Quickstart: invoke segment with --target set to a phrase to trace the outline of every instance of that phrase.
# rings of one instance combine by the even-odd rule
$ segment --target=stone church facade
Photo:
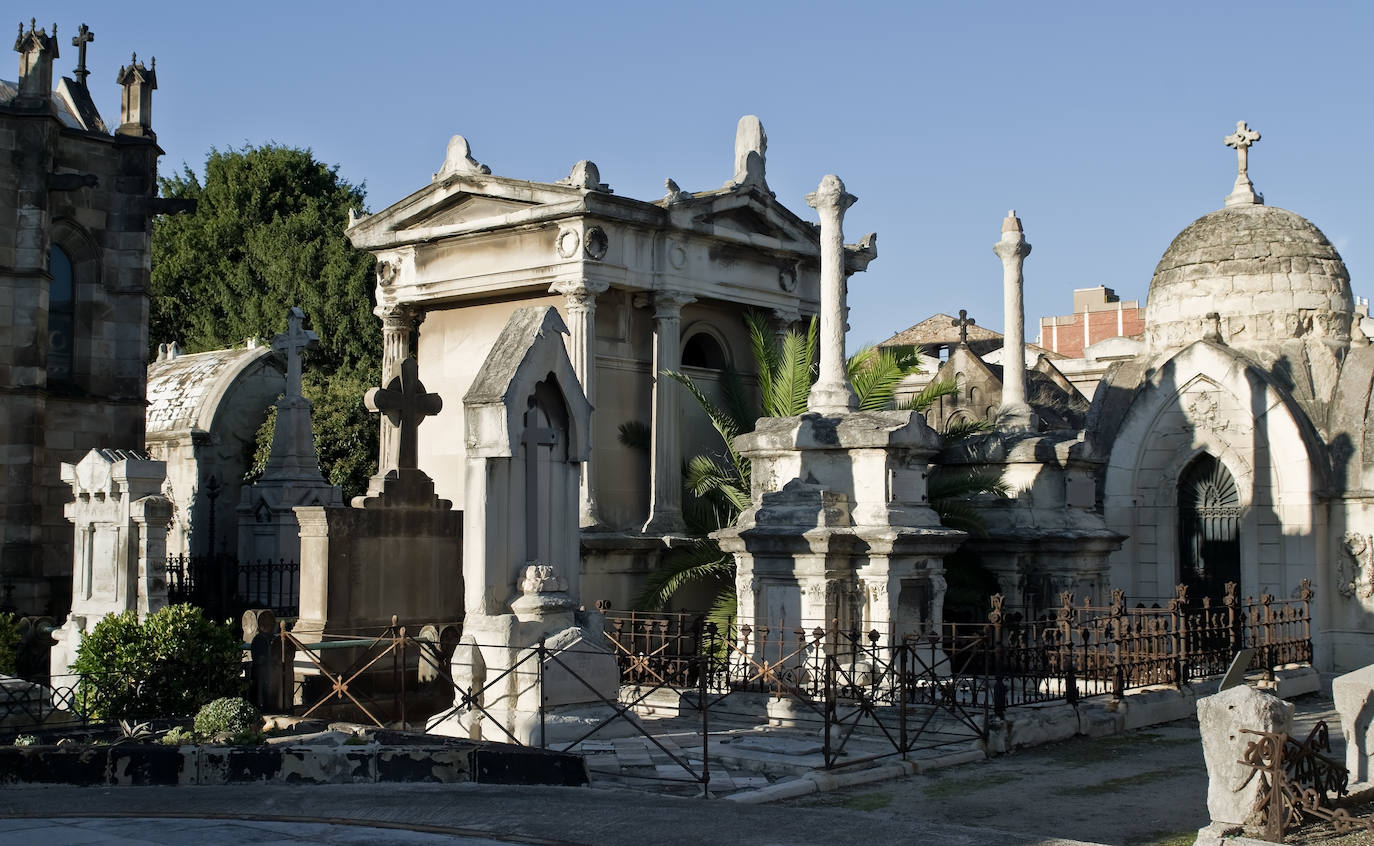
[[[155,69],[135,59],[119,69],[116,81],[122,90],[119,123],[109,128],[94,105],[86,83],[85,47],[94,37],[84,25],[71,40],[79,55],[74,77],[61,78],[54,90],[54,62],[59,56],[57,35],[31,24],[22,28],[14,47],[18,57],[18,82],[0,81],[0,153],[7,163],[0,171],[0,445],[5,473],[0,478],[0,571],[9,603],[26,611],[65,612],[71,587],[73,525],[62,514],[72,489],[60,479],[60,464],[79,461],[92,447],[137,448],[143,444],[147,348],[150,216],[158,212],[156,164],[160,152],[151,123],[151,95],[156,86]]]

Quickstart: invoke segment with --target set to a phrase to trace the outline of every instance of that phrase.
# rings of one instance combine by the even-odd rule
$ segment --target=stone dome
[[[1289,210],[1256,204],[1232,205],[1201,217],[1178,234],[1159,262],[1151,282],[1145,309],[1146,341],[1153,350],[1181,346],[1202,338],[1210,327],[1206,314],[1219,312],[1221,337],[1232,346],[1250,346],[1294,340],[1319,340],[1349,345],[1354,306],[1348,271],[1338,252],[1315,225]]]

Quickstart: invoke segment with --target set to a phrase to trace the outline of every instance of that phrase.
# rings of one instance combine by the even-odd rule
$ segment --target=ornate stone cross
[[[1248,172],[1248,148],[1260,140],[1261,136],[1259,132],[1250,129],[1244,120],[1237,122],[1236,132],[1224,139],[1224,143],[1228,146],[1236,149],[1238,154],[1238,173],[1245,176]]]
[[[94,40],[94,34],[84,22],[79,26],[78,35],[73,37],[72,45],[78,47],[78,64],[74,72],[77,82],[84,86],[89,73],[86,67],[86,45]]]
[[[364,399],[366,407],[371,411],[383,413],[397,429],[398,441],[397,469],[417,469],[417,443],[418,427],[425,417],[437,414],[442,410],[442,399],[438,394],[428,393],[418,378],[418,366],[414,356],[406,358],[401,364],[399,375],[392,379],[385,388],[370,388]]]
[[[952,319],[951,325],[958,328],[960,333],[960,345],[967,345],[967,340],[968,328],[976,324],[976,320],[967,316],[967,310],[960,309],[958,318]]]
[[[302,369],[301,354],[304,350],[317,348],[319,344],[318,334],[313,331],[303,329],[304,313],[300,308],[291,307],[288,312],[288,327],[286,332],[276,335],[273,340],[273,349],[285,354],[287,362],[287,383],[285,395],[288,399],[302,396]]]

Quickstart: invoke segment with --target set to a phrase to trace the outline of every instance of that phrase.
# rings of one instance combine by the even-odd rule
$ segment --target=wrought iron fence
[[[712,623],[702,613],[607,613],[608,631],[626,683],[692,683],[691,671],[706,672],[708,688],[717,693],[744,690],[820,698],[825,690],[826,661],[831,658],[874,685],[881,679],[872,668],[885,666],[889,675],[899,659],[890,644],[925,645],[931,656],[924,664],[938,664],[962,680],[953,701],[974,707],[990,702],[999,715],[1008,706],[1110,695],[1119,698],[1129,689],[1158,685],[1179,686],[1223,673],[1241,648],[1256,650],[1250,669],[1271,675],[1278,666],[1311,663],[1311,585],[1304,579],[1293,599],[1239,597],[1234,583],[1228,584],[1221,603],[1191,603],[1182,584],[1166,606],[1130,607],[1124,591],[1114,590],[1107,605],[1077,604],[1072,593],[1061,594],[1059,608],[1033,619],[1008,611],[1001,595],[992,597],[986,623],[946,623],[939,637],[904,637],[890,630],[862,632],[831,626],[754,627],[734,622]],[[877,657],[879,647],[890,650],[886,659]]]
[[[172,555],[167,558],[166,568],[169,602],[189,602],[202,608],[213,619],[236,619],[248,608],[270,608],[278,617],[293,618],[299,614],[299,562],[283,559],[242,562],[230,556],[218,555],[202,556]]]

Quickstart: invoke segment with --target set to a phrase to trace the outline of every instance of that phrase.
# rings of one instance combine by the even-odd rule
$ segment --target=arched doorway
[[[1239,532],[1241,509],[1236,483],[1223,464],[1214,457],[1204,453],[1191,462],[1180,476],[1178,488],[1179,581],[1189,587],[1189,598],[1199,602],[1203,596],[1221,600],[1226,582],[1240,583],[1240,555]]]

